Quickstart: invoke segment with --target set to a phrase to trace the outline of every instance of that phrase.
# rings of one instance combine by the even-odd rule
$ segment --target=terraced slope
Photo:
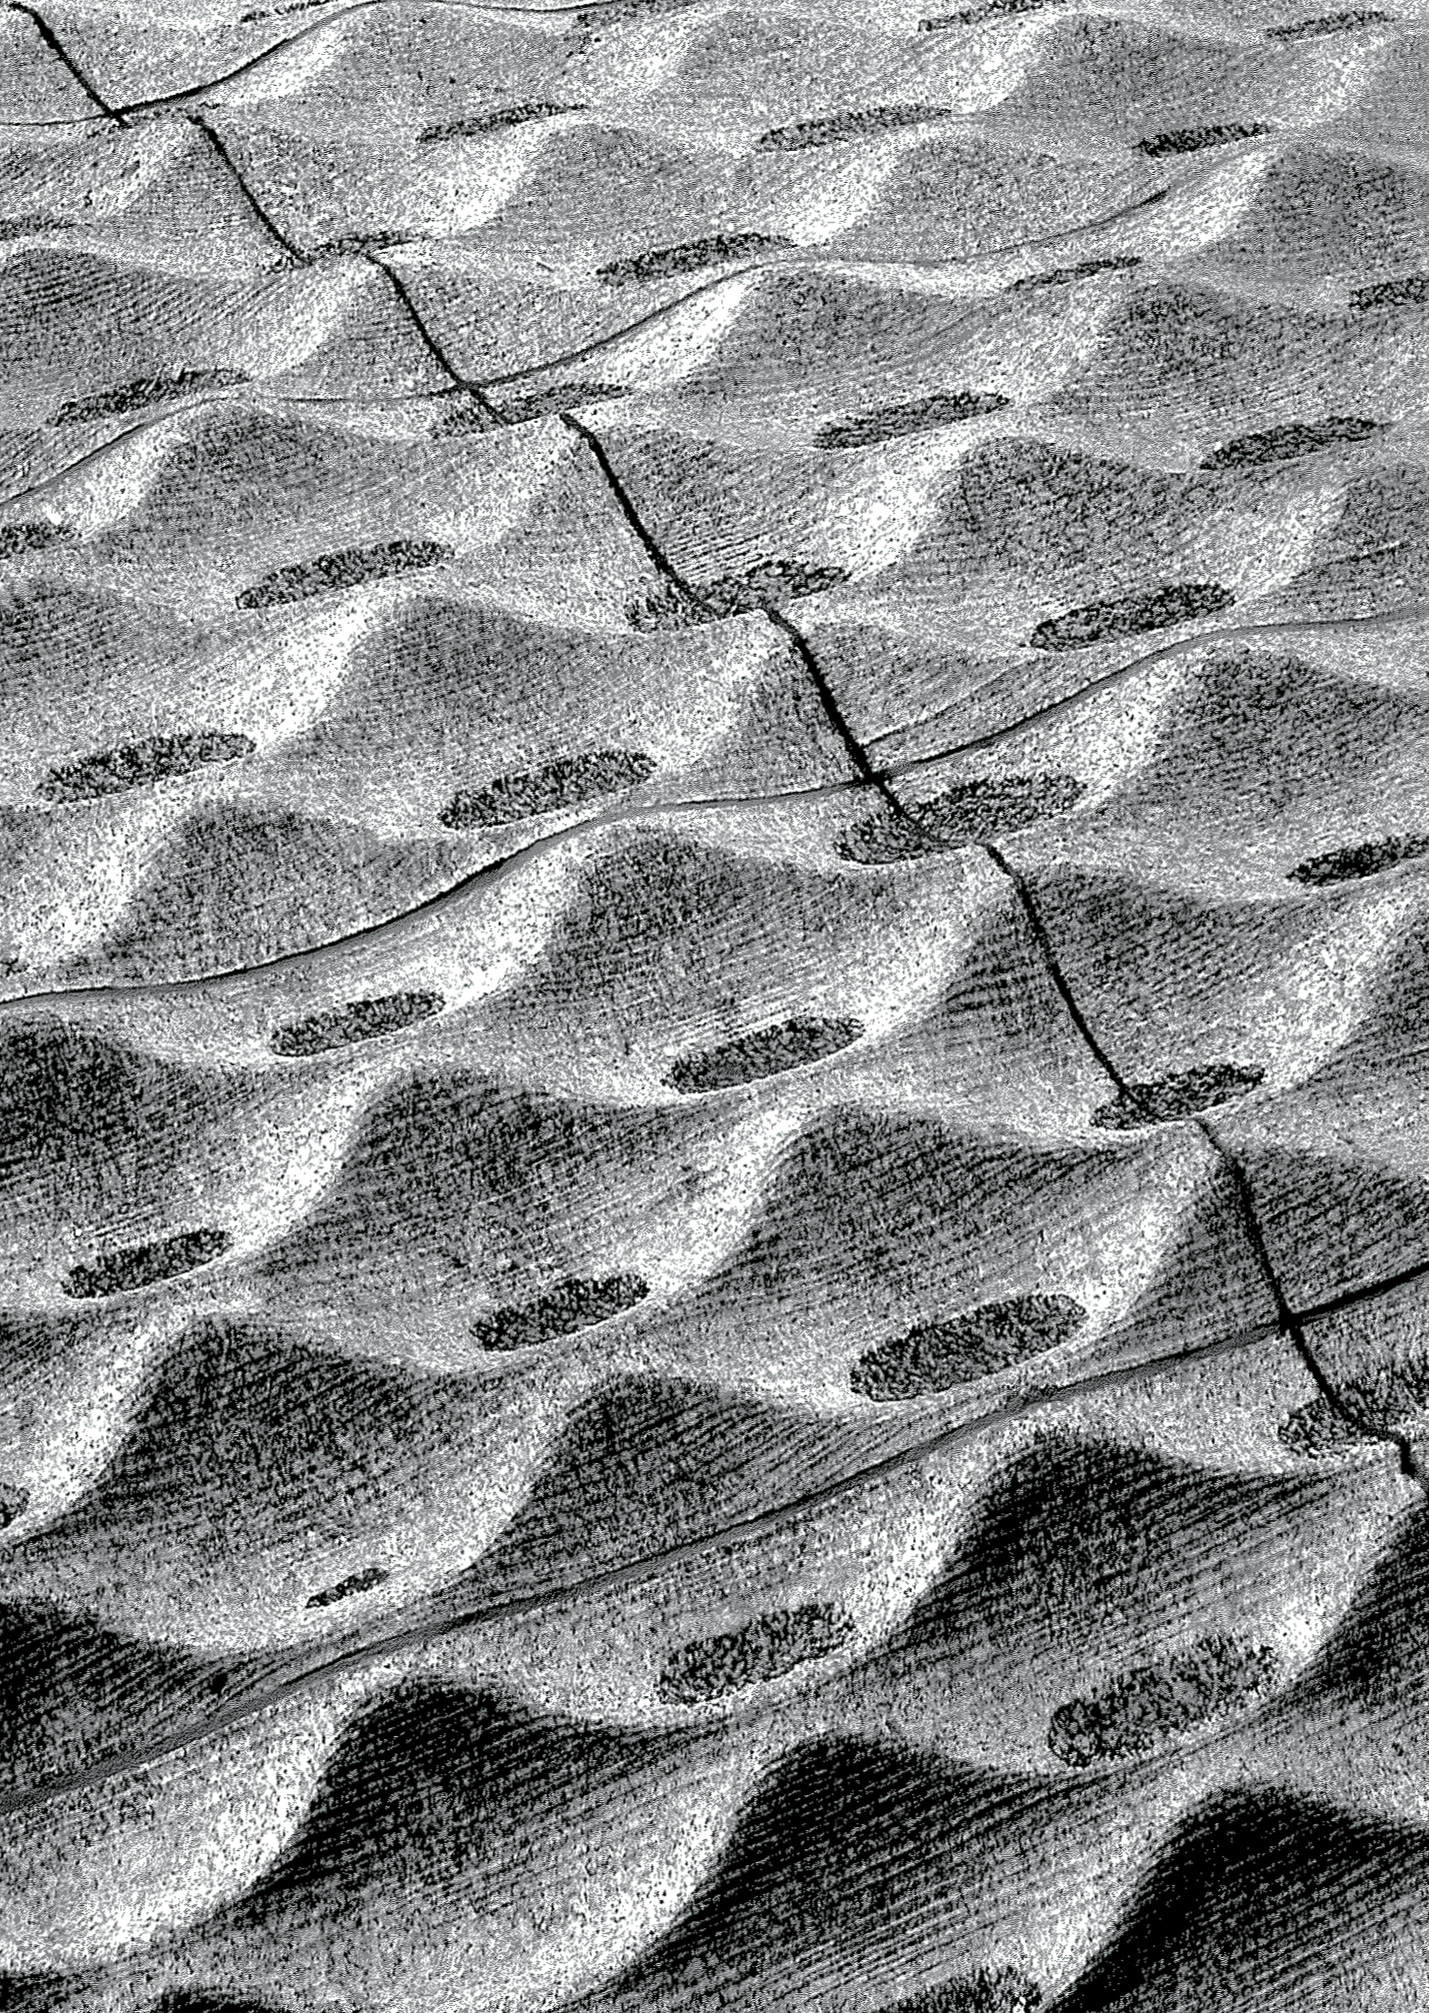
[[[0,2005],[33,2013],[766,2013],[1379,2013],[1429,2006],[1429,1510],[1429,1049],[1428,11],[997,0],[954,10],[621,0],[539,9],[451,0],[97,3],[0,11],[0,1338]]]

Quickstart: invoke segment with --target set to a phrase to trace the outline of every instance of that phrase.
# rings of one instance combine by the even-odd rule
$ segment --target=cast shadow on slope
[[[0,1603],[0,1788],[11,1794],[109,1761],[180,1725],[204,1718],[233,1677],[231,1670],[209,1659],[158,1643],[135,1640],[44,1602]]]
[[[19,1543],[15,1557],[37,1563],[93,1549],[149,1553],[151,1565],[200,1542],[210,1565],[256,1560],[271,1548],[287,1546],[317,1519],[336,1519],[353,1534],[381,1525],[469,1458],[484,1406],[468,1381],[455,1374],[418,1372],[351,1358],[259,1321],[216,1317],[194,1322],[158,1368],[119,1447],[89,1489],[51,1523]]]
[[[1365,1976],[1367,1951],[1374,1950],[1377,1969],[1389,1954],[1384,1938],[1406,1920],[1423,1922],[1429,1879],[1429,1843],[1420,1827],[1352,1814],[1320,1799],[1269,1789],[1224,1793],[1191,1813],[1165,1842],[1111,1941],[1049,2013],[1161,2013],[1169,2006],[1195,2007],[1198,2013],[1275,2013],[1286,2005],[1349,2006],[1352,1982]]]
[[[464,1610],[518,1592],[575,1581],[636,1558],[657,1556],[832,1480],[847,1468],[849,1455],[846,1426],[792,1406],[727,1393],[689,1380],[630,1373],[620,1375],[582,1402],[561,1431],[520,1507],[497,1541],[465,1576],[455,1597]]]
[[[1337,1499],[1337,1477],[1325,1470],[1295,1475],[1225,1475],[1109,1440],[1059,1428],[1049,1429],[994,1476],[982,1493],[965,1536],[902,1624],[869,1655],[869,1664],[887,1664],[895,1674],[909,1664],[941,1663],[953,1654],[974,1670],[990,1657],[1026,1659],[1042,1644],[1063,1650],[1074,1666],[1085,1656],[1113,1659],[1127,1669],[1147,1664],[1147,1651],[1160,1640],[1179,1644],[1208,1559],[1236,1558],[1247,1580],[1281,1571],[1274,1535],[1332,1511]],[[1177,1729],[1168,1723],[1156,1737],[1175,1738]]]
[[[673,1927],[610,1984],[564,2005],[560,2013],[630,2013],[656,2004],[677,2013],[721,2005],[783,2003],[796,1976],[806,2003],[821,2004],[838,1981],[886,1973],[907,1977],[909,1960],[943,1971],[945,1998],[929,1997],[924,2006],[991,2013],[1037,2005],[1032,1981],[1019,1980],[1020,1997],[989,1997],[976,1986],[978,1960],[960,1962],[960,1906],[1005,1872],[1026,1832],[1044,1832],[1060,1813],[1091,1807],[1095,1794],[1080,1785],[1055,1785],[934,1759],[889,1740],[830,1735],[804,1744],[773,1766],[750,1797],[721,1856]],[[948,1932],[936,1954],[928,1947],[934,1923]]]
[[[468,1909],[496,1908],[516,1876],[537,1869],[560,1831],[599,1820],[601,1811],[692,1744],[689,1734],[618,1731],[524,1707],[496,1693],[417,1679],[398,1685],[369,1706],[343,1736],[297,1835],[253,1889],[218,1920],[238,1929],[324,1923],[335,1906],[350,1905],[375,1888],[422,1893],[459,1883]]]
[[[383,839],[357,823],[304,815],[296,810],[229,803],[197,808],[145,859],[135,863],[129,896],[98,944],[76,955],[64,972],[68,983],[195,976],[244,968],[306,950],[409,911],[458,879],[463,865],[454,839]]]
[[[82,1224],[89,1235],[94,1221],[131,1219],[140,1199],[162,1200],[201,1137],[241,1102],[252,1079],[243,1071],[193,1069],[150,1055],[101,1031],[55,1015],[38,1014],[32,1019],[10,1020],[0,1032],[0,1191],[10,1208],[46,1208],[52,1221]]]

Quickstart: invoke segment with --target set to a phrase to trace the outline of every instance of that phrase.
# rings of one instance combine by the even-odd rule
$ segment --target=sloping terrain
[[[1270,0],[1032,0],[488,5],[472,0],[74,0],[0,10],[0,1712],[0,2007],[90,2013],[1429,2013],[1429,1133],[1429,6],[1297,13]]]

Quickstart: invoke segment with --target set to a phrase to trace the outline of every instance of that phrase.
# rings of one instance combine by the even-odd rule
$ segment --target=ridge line
[[[1012,886],[1026,922],[1040,953],[1045,968],[1078,1034],[1093,1058],[1110,1080],[1120,1096],[1138,1110],[1143,1108],[1133,1087],[1095,1034],[1080,1007],[1062,967],[1051,938],[1026,881],[993,842],[981,842],[980,849]]]
[[[1256,623],[1230,624],[1203,630],[1141,654],[1093,678],[1074,691],[1004,725],[998,726],[935,754],[889,764],[889,774],[906,773],[957,754],[971,752],[994,745],[1044,721],[1060,716],[1088,697],[1108,689],[1139,670],[1196,648],[1213,646],[1224,640],[1290,631],[1315,632],[1342,627],[1364,627],[1416,620],[1429,612],[1429,601],[1408,601],[1387,609],[1364,614],[1323,617],[1288,617]],[[870,747],[894,739],[901,733],[929,727],[967,703],[959,699],[905,728],[886,729],[871,738]]]
[[[358,255],[368,266],[384,275],[406,316],[428,354],[456,388],[473,396],[489,418],[504,427],[507,423],[485,395],[480,385],[460,372],[432,332],[425,318],[418,309],[407,285],[393,267],[371,250],[364,249]]]
[[[245,175],[234,160],[226,144],[202,111],[185,111],[181,115],[186,122],[205,137],[241,193],[254,217],[290,258],[302,265],[311,263],[308,254],[288,237],[258,198]]]
[[[8,9],[30,20],[44,44],[56,57],[103,116],[113,121],[120,127],[127,127],[128,122],[122,110],[110,105],[88,78],[77,62],[69,53],[46,18],[24,0],[4,0]],[[83,119],[68,119],[44,124],[85,124],[90,121]]]
[[[832,688],[804,634],[779,608],[767,606],[742,612],[760,612],[785,639],[809,679],[827,720],[841,743],[859,781],[879,792],[896,812],[902,809],[885,778],[878,772],[845,717]],[[642,517],[599,436],[571,413],[559,414],[561,424],[583,442],[595,460],[625,520],[658,573],[673,584],[681,594],[712,617],[716,613],[706,596],[677,570]]]
[[[873,1480],[895,1473],[958,1442],[1096,1390],[1113,1388],[1178,1363],[1217,1359],[1253,1347],[1275,1331],[1264,1323],[1219,1339],[1093,1373],[1051,1390],[1033,1386],[1026,1394],[992,1410],[895,1449],[876,1460],[767,1509],[654,1552],[563,1583],[453,1614],[437,1615],[339,1651],[234,1701],[222,1710],[167,1737],[103,1763],[38,1783],[27,1790],[0,1794],[0,1817],[43,1806],[64,1796],[131,1773],[244,1722],[321,1681],[380,1661],[385,1657],[485,1625],[516,1619],[574,1600],[641,1583],[669,1567],[778,1530],[797,1517]]]
[[[0,1817],[42,1806],[61,1797],[135,1771],[248,1720],[321,1680],[380,1661],[383,1657],[477,1627],[535,1613],[558,1604],[640,1583],[667,1567],[776,1530],[799,1515],[862,1485],[1015,1419],[1038,1415],[1092,1391],[1113,1389],[1178,1364],[1218,1360],[1252,1348],[1281,1330],[1278,1323],[1256,1323],[1217,1340],[1106,1368],[1053,1388],[1035,1386],[1007,1403],[895,1449],[874,1461],[755,1515],[602,1571],[477,1609],[436,1616],[339,1651],[256,1692],[234,1700],[223,1710],[166,1738],[107,1762],[0,1796]],[[1308,1323],[1346,1306],[1367,1304],[1429,1270],[1428,1263],[1361,1286],[1293,1317]]]
[[[1401,1472],[1429,1496],[1429,1482],[1421,1470],[1409,1434],[1362,1419],[1349,1407],[1319,1362],[1306,1337],[1302,1320],[1292,1308],[1271,1258],[1248,1179],[1239,1158],[1227,1146],[1203,1112],[1193,1112],[1187,1118],[1208,1145],[1232,1183],[1246,1236],[1275,1308],[1278,1331],[1290,1341],[1313,1383],[1332,1410],[1358,1434],[1396,1448]],[[985,843],[982,849],[1014,885],[1049,972],[1073,1022],[1094,1058],[1115,1084],[1120,1095],[1151,1121],[1143,1102],[1094,1033],[1081,1010],[1064,975],[1053,944],[1027,884],[993,844]],[[1402,1275],[1394,1283],[1405,1283]]]
[[[1244,1166],[1203,1113],[1195,1113],[1191,1121],[1216,1154],[1231,1179],[1249,1240],[1276,1306],[1278,1325],[1292,1344],[1329,1408],[1358,1434],[1396,1448],[1402,1475],[1415,1483],[1423,1494],[1429,1494],[1429,1487],[1408,1433],[1390,1427],[1381,1427],[1356,1414],[1321,1364],[1306,1338],[1302,1321],[1291,1307],[1273,1263]],[[1405,1283],[1399,1277],[1393,1283]]]

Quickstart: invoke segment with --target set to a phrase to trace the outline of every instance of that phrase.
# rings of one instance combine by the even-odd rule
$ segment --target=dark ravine
[[[1190,583],[1168,585],[1076,608],[1043,621],[1033,631],[1029,640],[1032,648],[1049,651],[1080,649],[1104,642],[1197,620],[1220,613],[1234,604],[1235,594],[1217,583]]]
[[[1010,400],[997,392],[959,390],[933,393],[919,399],[888,406],[825,424],[813,438],[816,449],[839,450],[867,446],[998,413],[1008,407]]]
[[[675,274],[700,270],[708,266],[749,257],[765,251],[791,247],[791,239],[756,231],[721,234],[663,248],[643,251],[607,264],[597,269],[595,277],[606,285],[619,286],[662,279]]]
[[[1153,159],[1192,153],[1265,135],[1271,130],[1263,123],[1245,122],[1169,130],[1143,139],[1136,143],[1138,150]]]
[[[52,424],[63,425],[128,414],[157,404],[210,392],[231,389],[249,382],[246,373],[226,367],[206,367],[183,370],[168,378],[140,379],[87,396],[66,401],[54,412]]]
[[[887,808],[847,830],[836,843],[842,857],[866,865],[888,864],[1015,833],[1069,812],[1086,792],[1080,779],[1064,774],[979,777],[956,783],[934,798],[907,802],[906,812],[892,812]]]
[[[928,104],[897,104],[843,112],[764,131],[757,144],[761,151],[789,151],[875,137],[912,127],[957,116],[951,109]]]
[[[876,1346],[861,1357],[850,1374],[850,1386],[858,1395],[880,1402],[908,1401],[948,1390],[999,1372],[1064,1345],[1086,1324],[1086,1310],[1068,1295],[1031,1294],[985,1304],[962,1315],[918,1324],[905,1335]]]
[[[43,550],[49,546],[72,535],[66,526],[45,520],[33,520],[10,524],[0,524],[0,562]]]
[[[1251,1094],[1263,1080],[1262,1068],[1218,1060],[1150,1081],[1128,1083],[1116,1100],[1093,1111],[1090,1123],[1106,1129],[1123,1130],[1149,1125],[1171,1123]]]
[[[1401,834],[1363,841],[1308,858],[1289,871],[1287,878],[1310,887],[1320,887],[1379,874],[1429,855],[1429,834]]]
[[[1355,416],[1330,416],[1321,421],[1289,423],[1266,431],[1239,436],[1213,451],[1201,464],[1206,471],[1276,465],[1336,446],[1361,443],[1384,430],[1385,422]]]
[[[642,752],[627,750],[599,750],[578,755],[557,757],[537,769],[496,778],[478,788],[459,791],[439,814],[441,824],[455,830],[501,826],[635,788],[655,774],[656,762]]]
[[[477,137],[489,137],[530,122],[588,110],[587,105],[578,102],[529,101],[502,106],[423,128],[418,137],[421,144]]]
[[[1085,261],[1072,266],[1052,268],[1027,275],[1011,283],[1009,292],[1025,292],[1053,286],[1059,286],[1107,273],[1132,271],[1142,263],[1140,257],[1135,255],[1114,255]]]
[[[385,1583],[389,1576],[386,1569],[374,1565],[361,1569],[339,1582],[308,1597],[306,1605],[309,1609],[327,1607]]]

